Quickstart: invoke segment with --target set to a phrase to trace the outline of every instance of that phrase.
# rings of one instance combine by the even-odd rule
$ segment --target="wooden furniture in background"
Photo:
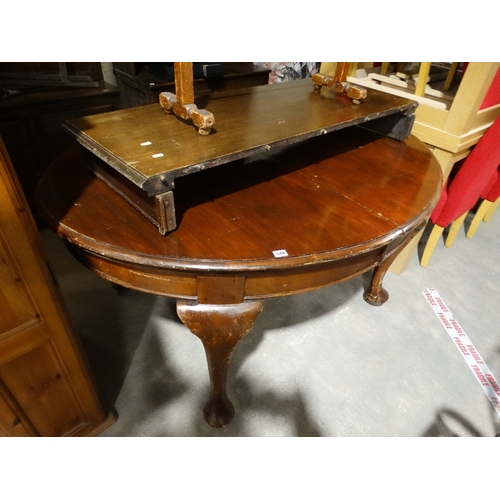
[[[466,234],[467,238],[472,238],[481,222],[489,222],[500,204],[500,165],[498,166],[496,181],[490,186],[486,192],[481,193],[480,204]]]
[[[0,87],[8,89],[51,87],[99,87],[100,83],[103,79],[102,69],[99,62],[75,62],[71,63],[51,62],[0,62]]]
[[[36,185],[45,168],[69,147],[73,140],[62,130],[62,124],[69,118],[95,114],[120,109],[120,95],[118,89],[100,80],[94,80],[101,75],[80,75],[80,79],[69,83],[45,78],[48,70],[38,66],[50,63],[14,63],[19,64],[30,65],[30,71],[38,68],[41,72],[36,78],[36,73],[25,73],[19,72],[15,74],[0,71],[0,86],[9,90],[9,94],[0,99],[0,132],[32,212],[36,219],[36,212],[34,202]],[[97,71],[96,63],[85,63],[92,64],[93,71]],[[5,70],[5,63],[1,63],[0,68]]]
[[[207,356],[212,392],[204,410],[205,420],[212,426],[223,426],[231,421],[235,410],[226,393],[226,376],[231,355],[240,339],[248,333],[263,307],[263,299],[313,290],[374,270],[364,297],[370,304],[380,305],[389,298],[381,282],[391,262],[425,223],[441,192],[441,170],[428,148],[413,136],[400,141],[354,126],[212,168],[176,180],[178,228],[163,237],[143,215],[88,169],[85,149],[77,145],[48,169],[39,186],[39,199],[47,224],[69,243],[68,247],[77,259],[97,274],[119,285],[150,293],[177,298],[177,312],[187,327],[202,340]],[[206,140],[191,129],[194,140]]]
[[[175,93],[175,86],[173,74],[169,76],[165,74],[165,67],[158,69],[159,65],[144,63],[121,62],[113,64],[118,87],[121,93],[122,107],[127,108],[145,105],[159,102],[159,94],[163,92],[170,92]],[[198,77],[194,79],[194,92],[197,97],[255,86],[268,84],[270,70],[265,68],[255,66],[253,63],[230,62],[220,64],[224,75],[213,77]]]
[[[447,178],[454,164],[467,156],[470,150],[500,113],[500,62],[472,62],[468,64],[449,92],[440,90],[447,80],[433,85],[434,91],[420,96],[416,93],[416,88],[388,76],[382,77],[376,72],[370,73],[365,77],[356,77],[355,67],[351,69],[348,81],[403,97],[416,100],[419,104],[412,133],[431,148],[442,167],[445,179]],[[422,63],[428,65],[432,63]]]
[[[381,75],[379,70],[368,72],[367,76],[356,76],[356,63],[351,67],[348,81],[358,85],[380,90],[391,94],[416,100],[419,104],[415,113],[415,121],[411,133],[427,144],[440,164],[445,180],[457,162],[467,157],[471,150],[500,113],[500,62],[472,62],[464,65],[465,69],[458,70],[453,62],[446,71],[456,76],[453,82],[446,78],[425,88],[422,95],[418,95],[416,87],[388,75]],[[390,270],[400,275],[406,268],[411,257],[415,251],[419,238],[415,239]],[[423,63],[422,75],[431,71],[431,63]],[[392,73],[398,70],[398,62]],[[441,87],[449,86],[449,90],[445,90]],[[381,71],[388,71],[389,65]],[[365,68],[370,65],[362,64]],[[421,87],[418,92],[422,94]]]
[[[88,436],[97,434],[114,422],[114,417],[107,417],[102,407],[77,338],[70,325],[64,307],[44,258],[40,237],[33,220],[3,143],[0,138],[0,436]]]
[[[439,203],[431,214],[430,220],[434,225],[427,242],[421,260],[421,266],[426,267],[438,240],[445,229],[450,226],[445,243],[445,247],[451,247],[458,232],[462,226],[469,211],[473,209],[482,196],[485,197],[494,186],[498,178],[498,168],[500,164],[500,118],[499,116],[474,147],[471,152],[460,166],[454,178],[448,179],[442,192]],[[474,225],[470,225],[472,229],[471,236],[474,231]]]

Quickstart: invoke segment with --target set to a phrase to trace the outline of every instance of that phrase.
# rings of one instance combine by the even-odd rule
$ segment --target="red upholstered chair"
[[[472,238],[476,231],[481,221],[488,222],[500,203],[500,165],[492,179],[492,181],[483,192],[480,197],[482,201],[478,208],[469,228],[466,235],[468,238]]]
[[[496,180],[494,176],[500,163],[500,116],[495,121],[484,134],[460,167],[454,178],[446,182],[439,201],[430,218],[434,226],[427,242],[421,261],[421,266],[426,267],[438,240],[445,228],[452,223],[444,246],[450,247],[468,213],[474,206],[483,193],[492,188]]]

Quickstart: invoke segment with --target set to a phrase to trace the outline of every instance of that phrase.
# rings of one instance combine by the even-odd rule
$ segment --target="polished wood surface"
[[[361,123],[380,123],[385,117],[396,116],[404,121],[408,116],[412,116],[417,104],[412,101],[371,90],[363,104],[355,105],[348,99],[327,88],[315,92],[312,80],[298,80],[281,84],[255,87],[238,91],[234,95],[216,96],[204,102],[196,102],[198,106],[209,110],[216,117],[216,124],[209,136],[199,136],[194,127],[174,115],[166,115],[161,106],[156,104],[108,113],[103,116],[93,116],[69,120],[65,127],[83,145],[151,196],[173,188],[175,179],[261,152],[266,152],[279,145],[292,143]]]
[[[48,224],[70,243],[69,248],[80,261],[99,275],[115,283],[147,292],[178,298],[178,314],[189,329],[203,341],[207,355],[212,391],[205,410],[205,419],[212,426],[226,425],[234,413],[225,393],[225,375],[231,354],[239,338],[247,333],[260,312],[262,299],[305,291],[339,282],[374,268],[372,279],[364,298],[373,305],[383,304],[389,297],[381,283],[390,264],[415,233],[423,227],[439,196],[441,188],[441,170],[427,147],[413,136],[401,142],[355,127],[340,131],[242,160],[179,179],[176,188],[179,223],[176,230],[163,237],[142,215],[87,169],[82,148],[78,145],[56,162],[43,178],[39,188],[39,204]]]

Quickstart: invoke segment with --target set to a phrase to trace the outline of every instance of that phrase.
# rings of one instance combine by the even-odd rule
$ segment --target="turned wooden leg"
[[[237,304],[203,304],[178,300],[177,305],[177,312],[179,317],[192,333],[199,337],[204,346],[207,358],[211,389],[211,395],[204,409],[204,418],[211,427],[221,427],[230,423],[234,415],[234,407],[226,394],[226,379],[229,362],[237,343],[249,332],[262,309],[263,305],[261,301],[250,301]]]

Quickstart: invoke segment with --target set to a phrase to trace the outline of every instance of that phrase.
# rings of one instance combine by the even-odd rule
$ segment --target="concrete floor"
[[[463,229],[450,250],[439,241],[427,269],[421,267],[416,253],[403,275],[387,274],[384,285],[391,297],[383,307],[372,307],[363,301],[362,293],[369,277],[365,275],[342,284],[299,295],[267,300],[252,330],[239,344],[233,356],[228,375],[228,394],[237,411],[233,422],[223,429],[213,429],[203,421],[202,410],[208,394],[208,376],[204,352],[199,339],[190,333],[175,315],[175,300],[128,290],[119,291],[75,261],[58,237],[48,230],[41,232],[52,267],[76,330],[80,335],[94,373],[105,406],[117,410],[119,420],[100,436],[401,436],[493,436],[500,431],[500,419],[454,344],[423,296],[423,290],[431,286],[437,290],[496,378],[500,382],[500,213],[496,213],[490,223],[482,223],[473,239],[466,239]],[[429,237],[427,229],[421,243]]]

